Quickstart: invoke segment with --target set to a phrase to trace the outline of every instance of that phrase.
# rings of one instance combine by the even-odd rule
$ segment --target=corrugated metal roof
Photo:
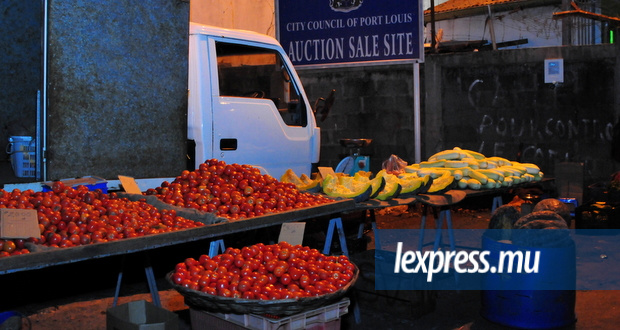
[[[479,15],[488,10],[487,7],[490,6],[492,11],[496,12],[529,7],[544,6],[552,4],[561,4],[563,0],[449,0],[434,7],[435,14],[437,20],[447,19],[466,16]],[[429,21],[430,9],[424,10],[425,21]]]
[[[436,6],[435,7],[435,13],[444,12],[455,11],[473,8],[478,7],[486,7],[489,5],[493,6],[494,5],[510,3],[516,3],[525,1],[529,2],[532,0],[450,0]],[[426,10],[429,12],[431,10]]]

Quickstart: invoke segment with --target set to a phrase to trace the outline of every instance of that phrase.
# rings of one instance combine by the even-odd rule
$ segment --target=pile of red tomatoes
[[[281,242],[277,244],[267,245],[260,243],[239,249],[229,248],[223,253],[212,258],[207,255],[201,255],[198,259],[188,258],[183,262],[178,263],[171,275],[171,281],[177,285],[207,294],[224,297],[265,300],[294,299],[305,297],[316,297],[334,292],[348,285],[354,278],[356,267],[346,256],[328,256],[306,246],[292,245],[286,242]]]
[[[175,210],[159,210],[144,201],[131,201],[125,198],[118,198],[115,193],[105,194],[100,190],[90,191],[86,186],[68,187],[59,181],[54,183],[51,191],[43,192],[35,192],[31,190],[22,191],[15,189],[10,192],[0,189],[0,208],[27,209],[37,209],[39,228],[41,233],[40,237],[34,237],[27,239],[0,239],[0,257],[31,252],[25,246],[27,241],[37,244],[54,247],[69,247],[116,240],[126,238],[136,237],[201,226],[204,224],[176,216]]]
[[[171,183],[165,182],[159,187],[147,190],[146,195],[154,195],[166,203],[177,206],[195,209],[200,211],[214,213],[219,216],[233,220],[246,218],[333,202],[334,201],[324,196],[299,191],[294,184],[280,182],[271,176],[260,173],[259,169],[248,165],[227,164],[223,161],[212,159],[201,164],[197,170],[191,171],[184,171]]]

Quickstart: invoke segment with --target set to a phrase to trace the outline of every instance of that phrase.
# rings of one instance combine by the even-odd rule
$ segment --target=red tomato
[[[238,255],[238,256],[235,257],[234,262],[234,266],[238,268],[242,268],[244,265],[246,261],[244,258],[244,257]]]
[[[300,277],[299,282],[300,287],[304,288],[304,289],[308,287],[310,284],[310,276],[306,274],[302,274]]]
[[[226,288],[227,289],[222,289],[216,290],[219,296],[226,297],[232,297],[232,291]]]
[[[276,277],[281,277],[286,271],[285,267],[281,266],[276,266],[278,267],[274,268],[273,273]]]
[[[279,279],[279,282],[286,286],[287,285],[291,283],[292,279],[291,275],[287,273],[285,273],[281,275]]]
[[[266,270],[270,272],[274,272],[276,267],[278,266],[278,264],[276,260],[270,260],[266,262],[265,265]]]
[[[240,292],[245,292],[249,290],[250,290],[251,286],[251,282],[247,280],[241,280],[238,285],[237,288]]]
[[[287,260],[290,256],[291,252],[289,248],[287,247],[281,249],[279,254],[278,257],[281,260]]]
[[[229,283],[226,279],[222,279],[220,278],[216,283],[216,288],[218,291],[218,292],[223,289],[228,289],[229,285]]]
[[[302,270],[298,269],[300,268],[293,267],[289,267],[288,272],[289,276],[290,274],[291,279],[296,281],[299,280],[302,274]]]
[[[172,277],[173,282],[178,285],[181,285],[182,283],[185,279],[183,275],[178,273],[174,273]]]
[[[250,247],[244,247],[241,249],[241,253],[243,257],[243,258],[248,259],[252,258],[258,254],[259,250],[254,246]]]
[[[259,277],[255,280],[254,285],[257,286],[262,287],[268,284],[269,283],[269,279],[268,275],[262,274],[258,276]]]
[[[281,292],[273,290],[275,291],[271,291],[268,296],[269,300],[277,300],[282,299],[282,297]]]

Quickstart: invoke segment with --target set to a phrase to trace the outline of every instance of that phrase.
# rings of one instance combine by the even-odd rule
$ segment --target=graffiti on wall
[[[613,138],[613,123],[590,118],[583,118],[578,120],[550,118],[540,121],[531,118],[495,117],[484,114],[481,118],[477,131],[480,137],[491,134],[497,137],[489,141],[482,139],[478,149],[494,155],[504,155],[508,152],[506,148],[509,141],[527,141],[531,142],[520,145],[518,153],[522,159],[539,162],[547,162],[555,160],[569,160],[575,157],[571,153],[583,143],[591,145],[607,145],[611,143]],[[542,148],[534,141],[546,141],[542,144],[557,144],[558,148]]]
[[[557,161],[585,161],[591,159],[609,159],[613,136],[613,113],[609,110],[613,101],[613,92],[607,92],[606,84],[602,83],[597,90],[592,90],[586,82],[590,79],[591,70],[588,64],[573,65],[574,71],[570,72],[570,82],[563,84],[545,84],[542,80],[542,66],[532,64],[523,66],[504,66],[502,72],[498,72],[496,67],[490,66],[449,69],[445,71],[446,87],[443,98],[444,112],[444,126],[448,145],[464,145],[487,155],[536,163],[550,170]]]

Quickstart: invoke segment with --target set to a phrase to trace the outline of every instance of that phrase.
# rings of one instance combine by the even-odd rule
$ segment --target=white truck
[[[262,172],[278,179],[289,168],[299,175],[303,173],[310,175],[320,156],[320,131],[314,113],[318,106],[323,120],[333,101],[333,90],[327,99],[321,98],[323,104],[317,101],[312,109],[295,69],[278,41],[271,37],[250,31],[234,30],[190,23],[188,63],[188,107],[187,114],[188,168],[196,168],[206,160],[214,158],[230,163],[247,164],[259,168]],[[161,182],[161,178],[143,178],[136,181],[145,189]],[[38,183],[9,185],[9,188],[36,189]],[[110,186],[114,189],[119,181],[107,177]]]
[[[188,112],[188,140],[195,142],[194,157],[196,166],[208,159],[214,158],[233,163],[253,165],[265,173],[278,178],[290,167],[298,174],[305,173],[310,176],[312,165],[318,163],[320,154],[320,130],[299,78],[285,52],[276,39],[268,36],[248,31],[232,30],[191,23],[189,41],[189,89]]]

